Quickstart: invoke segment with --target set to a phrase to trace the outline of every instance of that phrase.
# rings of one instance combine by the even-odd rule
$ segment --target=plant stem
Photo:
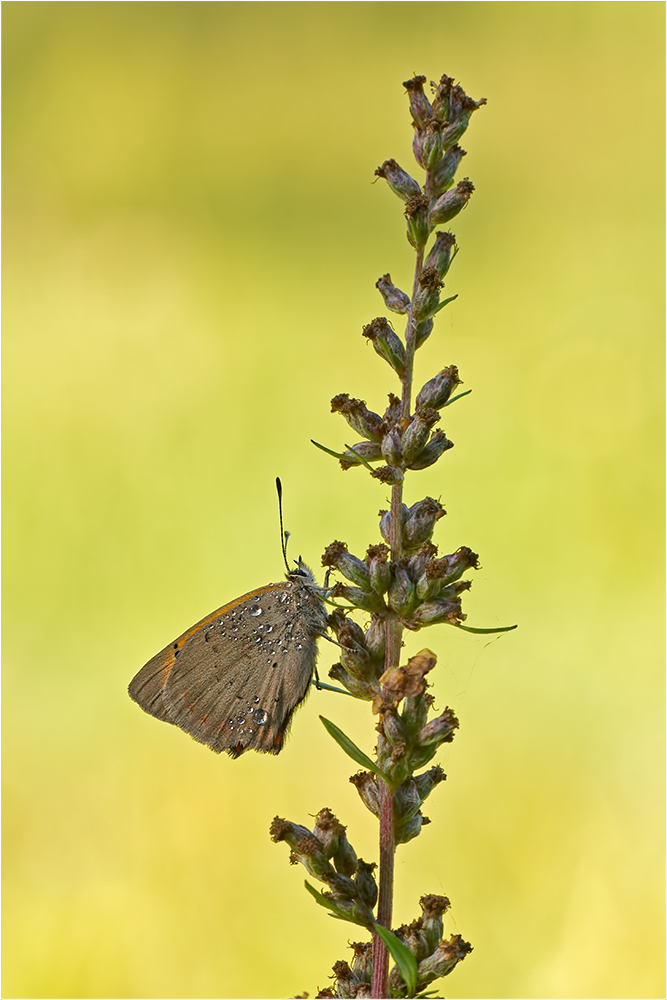
[[[391,930],[393,902],[394,860],[395,849],[393,825],[393,792],[387,783],[379,779],[380,816],[377,920],[383,926]],[[388,950],[378,935],[374,933],[371,997],[380,1000],[388,996]],[[406,343],[406,368],[402,380],[402,417],[409,417],[412,388],[416,333],[411,306],[408,315],[405,337]],[[401,513],[403,501],[403,482],[392,485],[390,532],[391,557],[395,563],[402,559]],[[396,617],[388,616],[385,625],[385,670],[399,665],[403,629]],[[413,284],[412,303],[415,299],[423,261],[424,252],[422,248],[417,254]]]

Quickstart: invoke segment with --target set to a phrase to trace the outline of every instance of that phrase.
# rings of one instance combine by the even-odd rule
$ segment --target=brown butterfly
[[[129,684],[129,694],[148,714],[177,726],[218,753],[225,750],[235,759],[248,749],[276,754],[281,750],[294,711],[307,694],[315,669],[318,639],[327,628],[327,615],[321,593],[309,568],[299,559],[296,569],[289,572],[284,582],[266,585],[228,603],[193,626],[146,663]]]

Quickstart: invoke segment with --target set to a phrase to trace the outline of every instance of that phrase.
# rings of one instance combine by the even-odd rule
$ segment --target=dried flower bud
[[[391,568],[388,562],[389,548],[383,544],[370,546],[369,547],[366,554],[366,561],[369,566],[370,572],[371,586],[373,590],[380,594],[384,594],[387,590],[390,584],[392,576],[391,572]]]
[[[313,831],[314,836],[321,842],[325,856],[330,860],[338,849],[339,840],[341,832],[344,834],[345,829],[332,812],[328,808],[324,808],[316,815],[316,822]]]
[[[378,866],[374,863],[367,863],[359,858],[357,871],[354,880],[357,887],[357,896],[368,906],[373,909],[377,901],[378,891],[377,885],[372,871]]]
[[[395,466],[386,465],[374,469],[370,476],[387,485],[394,485],[403,481],[404,477],[403,470]]]
[[[326,857],[323,844],[306,828],[275,816],[269,831],[272,840],[276,843],[283,840],[287,842],[292,851],[291,861],[300,861],[310,874],[320,879],[326,874],[333,871]]]
[[[389,545],[391,545],[391,536],[390,532],[391,520],[391,515],[390,511],[382,510],[379,511],[380,521],[380,531],[385,541]],[[405,504],[401,504],[401,527],[403,527],[410,514],[410,511]]]
[[[402,169],[395,159],[390,159],[385,161],[382,165],[375,170],[375,175],[386,179],[392,191],[405,201],[414,196],[421,194],[421,188],[418,182]]]
[[[471,195],[474,190],[474,184],[466,178],[458,182],[455,187],[439,197],[432,206],[429,216],[429,223],[431,227],[435,225],[447,222],[454,218],[468,202]]]
[[[423,136],[422,143],[424,166],[428,171],[432,171],[438,164],[443,154],[443,135],[444,127],[443,123],[436,118],[430,118],[423,129]]]
[[[430,102],[424,93],[423,86],[426,81],[426,76],[415,76],[415,77],[403,83],[409,95],[410,109],[414,122],[418,125],[423,126],[432,115],[432,110]]]
[[[458,145],[452,145],[429,174],[427,181],[428,194],[432,197],[436,197],[442,194],[450,188],[461,160],[467,153]]]
[[[476,102],[466,94],[461,87],[457,85],[450,91],[450,106],[448,119],[449,123],[443,134],[444,149],[448,149],[456,144],[467,129],[472,113],[486,103],[486,98]]]
[[[405,371],[405,346],[388,322],[385,317],[379,317],[363,327],[362,335],[371,341],[376,352],[388,362],[398,375],[403,375]]]
[[[349,780],[356,788],[365,806],[378,818],[380,813],[379,795],[376,776],[369,772],[361,771],[351,776]]]
[[[437,85],[431,81],[431,87],[434,92],[434,98],[432,106],[432,115],[438,118],[442,121],[448,121],[450,118],[450,96],[454,78],[443,75]]]
[[[415,503],[410,507],[403,525],[403,538],[406,549],[411,550],[416,550],[426,541],[430,539],[437,521],[447,513],[439,502],[433,498],[427,497]]]
[[[400,420],[402,411],[402,401],[394,394],[389,392],[388,396],[389,402],[384,414],[383,417],[385,424],[390,425]]]
[[[436,269],[424,267],[421,272],[414,301],[412,314],[415,321],[420,322],[433,316],[438,309],[439,301],[439,292],[443,286]]]
[[[376,281],[376,286],[380,292],[388,309],[399,314],[404,314],[408,312],[410,304],[410,299],[408,295],[399,289],[392,283],[390,274],[386,274]]]
[[[338,583],[331,589],[331,596],[335,598],[341,597],[346,600],[355,607],[367,611],[377,613],[384,609],[385,606],[381,596],[372,592],[367,592],[359,588]]]
[[[407,200],[404,214],[407,220],[407,238],[413,248],[418,251],[426,245],[433,225],[429,218],[429,199],[422,195],[415,195]]]
[[[479,556],[466,546],[462,546],[454,553],[444,556],[436,562],[442,567],[442,572],[441,577],[443,585],[449,584],[459,579],[466,570],[471,568],[475,569],[479,569]]]
[[[362,680],[369,682],[373,679],[373,671],[369,670],[370,660],[370,654],[365,644],[364,633],[360,626],[350,618],[346,617],[337,630],[337,638],[341,646],[341,658],[343,665],[348,672]]]
[[[450,232],[446,232],[438,231],[436,235],[434,243],[424,263],[424,268],[429,268],[434,270],[440,278],[445,276],[453,259],[453,251],[456,245],[456,237]]]
[[[426,940],[429,954],[433,953],[438,945],[442,936],[443,930],[442,915],[451,907],[448,897],[431,894],[421,896],[420,903],[422,910],[422,915],[420,919],[421,931]]]
[[[423,802],[435,787],[442,782],[446,780],[446,774],[438,764],[419,775],[415,776],[415,785]]]
[[[423,143],[424,134],[420,129],[418,125],[414,124],[414,131],[412,147],[415,158],[420,167],[424,168]]]
[[[376,661],[384,663],[385,649],[385,627],[384,620],[374,615],[365,633],[365,642],[372,658]]]
[[[372,967],[372,941],[360,943],[350,943],[350,947],[354,950],[354,956],[351,966],[354,973],[360,980],[370,982]]]
[[[379,442],[371,441],[361,441],[354,445],[354,450],[350,448],[345,451],[339,459],[341,467],[345,471],[356,466],[363,465],[370,462],[377,461],[381,458],[381,446]]]
[[[380,711],[381,719],[380,725],[383,733],[389,742],[395,744],[399,742],[405,744],[407,741],[407,733],[404,724],[393,706],[383,706]]]
[[[383,433],[384,427],[382,416],[369,410],[363,400],[351,398],[347,393],[336,395],[331,401],[331,413],[339,412],[344,416],[348,423],[357,433],[371,441],[380,442]]]
[[[408,628],[416,630],[424,626],[443,623],[457,625],[466,618],[461,609],[461,598],[453,600],[433,600],[424,602],[418,606],[412,616],[410,622],[405,622]]]
[[[448,439],[443,431],[438,429],[433,434],[430,440],[415,459],[409,465],[410,470],[418,470],[426,468],[434,464],[444,452],[452,448],[455,444]]]
[[[419,581],[424,572],[426,566],[438,552],[437,546],[428,541],[421,545],[416,554],[409,559],[408,568],[409,575],[415,582]]]
[[[421,388],[417,396],[415,405],[418,411],[421,407],[430,407],[439,410],[445,406],[456,386],[462,384],[458,376],[458,368],[453,365],[444,368]]]
[[[347,545],[339,541],[334,541],[326,548],[322,558],[322,566],[338,569],[347,579],[356,584],[366,591],[371,591],[370,574],[369,567],[360,559],[348,552]]]
[[[455,731],[459,726],[459,721],[451,709],[446,708],[442,715],[430,721],[416,736],[416,741],[418,745],[440,744],[453,741]]]
[[[395,844],[406,843],[418,836],[421,831],[422,826],[429,824],[432,821],[418,812],[414,816],[403,822],[395,825]]]
[[[409,734],[412,736],[418,732],[427,723],[428,711],[434,701],[433,695],[426,693],[410,697],[405,699],[401,715],[404,724]]]
[[[403,435],[402,442],[404,461],[408,465],[416,459],[423,449],[428,439],[434,424],[440,420],[440,415],[437,410],[427,406],[418,407],[411,422]]]
[[[355,697],[364,700],[372,700],[377,693],[374,687],[368,681],[358,677],[347,671],[341,663],[334,663],[328,673],[329,678],[336,681],[341,684]]]
[[[413,778],[408,778],[395,790],[393,800],[393,807],[394,823],[399,824],[403,823],[413,817],[421,807],[422,800],[415,782]]]
[[[403,465],[403,452],[400,432],[396,426],[390,429],[383,439],[382,444],[382,452],[383,456],[389,465],[400,467]]]
[[[387,601],[391,609],[402,618],[410,617],[417,604],[417,598],[415,586],[404,566],[399,565],[394,567],[394,576],[388,591]]]
[[[473,950],[471,945],[463,940],[459,934],[450,936],[449,941],[441,941],[432,955],[420,962],[418,968],[418,983],[420,988],[430,983],[436,979],[448,975],[461,960]]]
[[[336,979],[336,985],[337,987],[335,996],[348,1000],[348,998],[356,998],[357,992],[358,980],[350,968],[347,962],[343,961],[337,961],[332,968]]]
[[[415,345],[418,350],[428,338],[433,330],[434,322],[432,318],[426,320],[419,323],[416,328],[415,335]]]
[[[346,828],[343,827],[338,849],[333,858],[334,865],[337,871],[341,874],[352,877],[357,870],[358,866],[358,861],[356,853],[347,838],[345,832]]]
[[[321,881],[325,882],[332,892],[336,900],[341,899],[356,899],[357,896],[355,884],[351,878],[333,870],[325,872],[320,876]]]
[[[409,659],[405,666],[393,667],[388,668],[380,678],[384,707],[392,705],[396,706],[405,698],[413,697],[424,694],[426,687],[425,674],[434,668],[437,661],[436,655],[430,650],[426,648]],[[379,704],[376,710],[380,710]]]

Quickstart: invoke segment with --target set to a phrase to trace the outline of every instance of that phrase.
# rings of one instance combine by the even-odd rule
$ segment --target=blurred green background
[[[473,394],[446,412],[442,425],[457,447],[408,485],[408,503],[426,494],[441,497],[449,513],[435,533],[443,553],[466,543],[481,554],[482,567],[465,602],[469,625],[521,624],[503,638],[465,635],[443,626],[408,638],[406,654],[429,644],[438,652],[436,703],[456,709],[462,729],[441,760],[450,778],[427,805],[432,825],[398,854],[395,922],[412,920],[425,891],[451,896],[447,933],[460,932],[476,949],[445,984],[447,997],[663,997],[663,400],[663,3],[78,3],[4,2],[4,729],[5,751],[4,997],[272,998],[321,989],[357,931],[328,918],[303,892],[303,874],[267,836],[275,813],[305,824],[324,805],[337,812],[361,856],[374,859],[376,829],[347,780],[354,767],[325,734],[316,716],[324,711],[369,751],[374,738],[366,706],[324,692],[310,696],[280,757],[218,758],[177,730],[145,717],[125,694],[131,676],[156,650],[210,610],[283,574],[273,479],[282,476],[293,551],[317,568],[324,545],[339,537],[360,553],[379,540],[376,515],[388,492],[357,469],[344,475],[309,439],[340,447],[350,436],[327,402],[343,390],[379,409],[395,382],[359,333],[383,308],[374,283],[386,270],[405,288],[413,267],[399,202],[372,171],[390,155],[411,171],[409,113],[401,82],[416,73],[454,75],[472,96],[490,102],[471,120],[461,172],[477,185],[470,207],[452,223],[461,247],[446,288],[460,297],[442,315],[419,360],[417,384],[453,362]],[[337,657],[324,643],[320,673]]]

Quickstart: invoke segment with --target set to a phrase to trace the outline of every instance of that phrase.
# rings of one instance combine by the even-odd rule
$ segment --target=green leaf
[[[459,624],[454,627],[476,634],[484,634],[506,632],[516,629],[519,625],[507,626],[509,627],[489,628],[478,628],[466,626]]]
[[[416,958],[409,950],[391,931],[379,924],[375,924],[373,930],[383,940],[395,961],[400,973],[406,984],[409,997],[414,997],[416,991],[418,970]]]
[[[435,310],[433,316],[442,309],[449,303],[454,300],[458,297],[458,293],[442,301]]]
[[[352,916],[346,913],[325,897],[322,893],[317,890],[305,879],[304,884],[307,890],[319,905],[331,911],[328,915],[333,918],[353,923],[358,926],[367,927],[367,924],[359,920],[355,920]]]
[[[338,914],[338,908],[327,899],[322,893],[317,890],[306,880],[304,880],[304,884],[308,892],[311,894],[318,904],[325,908],[333,911]]]
[[[313,678],[310,683],[318,690],[328,690],[334,692],[340,693],[354,697],[351,692],[343,688],[329,685],[319,680]]]
[[[312,443],[321,450],[328,454],[333,456],[340,460],[345,456],[341,453],[338,453],[326,447],[312,439],[311,438],[311,443]]]
[[[365,753],[359,748],[334,724],[323,716],[319,716],[328,733],[351,758],[356,762],[374,773],[389,783],[389,779]]]
[[[474,390],[470,389],[465,391],[458,394],[447,401],[444,405],[447,406],[451,405],[452,403],[461,398],[469,394]]]

